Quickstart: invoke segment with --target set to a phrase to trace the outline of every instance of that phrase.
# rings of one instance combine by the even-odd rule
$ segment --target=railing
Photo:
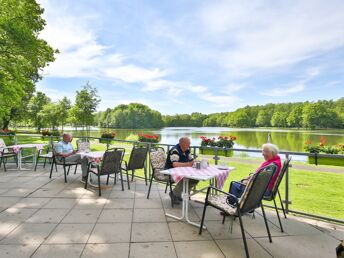
[[[289,205],[291,204],[290,196],[289,169],[288,167],[285,174],[285,193],[283,202],[285,203],[285,210],[288,214],[290,212],[315,218],[331,221],[339,223],[344,224],[344,220],[335,218],[328,217],[290,209]],[[115,139],[111,139],[92,137],[82,137],[74,136],[74,138],[81,138],[91,140],[101,140],[106,141],[106,149],[109,148],[112,142],[118,142],[130,144],[134,145],[137,144],[146,144],[150,148],[153,146],[160,146],[164,147],[168,151],[174,146],[170,144],[156,143],[146,143],[134,141],[123,140]],[[314,157],[316,164],[318,159],[323,157],[328,158],[339,158],[344,160],[344,155],[332,154],[321,154],[313,153],[297,152],[281,151],[280,154],[284,154],[287,158],[292,155],[295,156],[301,156]],[[229,149],[216,147],[203,147],[202,145],[202,149],[208,149],[214,151],[214,155],[212,155],[215,164],[218,164],[219,160],[221,159],[219,153],[220,150],[234,151],[256,153],[261,153],[261,150],[243,149],[233,148]],[[200,154],[200,146],[191,146],[190,148],[193,156],[196,157]],[[44,136],[51,142],[58,139],[53,136]],[[17,144],[17,136],[9,136],[12,137],[15,144]],[[34,137],[42,137],[35,135],[28,135]],[[149,171],[149,177],[150,175],[150,169],[146,169]],[[4,135],[0,136],[0,137],[4,137]],[[25,136],[24,134],[19,136]]]

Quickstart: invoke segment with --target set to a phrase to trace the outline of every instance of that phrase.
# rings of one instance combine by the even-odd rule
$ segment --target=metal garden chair
[[[269,241],[272,242],[271,236],[266,217],[262,201],[264,194],[273,175],[277,171],[277,167],[275,164],[271,164],[265,167],[264,167],[255,173],[251,176],[240,199],[229,193],[223,191],[212,186],[208,187],[202,217],[199,233],[200,235],[202,232],[207,206],[211,206],[215,208],[220,210],[232,218],[231,223],[231,229],[232,227],[233,219],[237,216],[239,219],[240,226],[246,254],[246,257],[249,258],[249,253],[247,245],[242,216],[243,215],[259,207],[261,207],[265,224],[269,238]],[[228,197],[231,196],[235,201],[234,205],[228,203]],[[212,189],[221,194],[216,195],[212,195],[211,192]],[[223,221],[224,224],[224,218]]]

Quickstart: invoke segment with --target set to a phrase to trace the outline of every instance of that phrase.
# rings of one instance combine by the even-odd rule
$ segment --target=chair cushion
[[[208,197],[208,201],[210,204],[223,210],[228,214],[231,215],[235,215],[237,211],[237,208],[232,206],[228,204],[226,200],[227,200],[227,195],[223,195],[223,194],[221,195],[213,195]]]
[[[165,154],[163,151],[154,151],[156,152],[151,152],[150,155],[151,164],[153,169],[160,169],[160,170],[164,168],[166,159]]]
[[[164,169],[154,169],[154,179],[160,181],[165,181],[165,182],[169,181],[169,176],[167,175],[161,174],[160,171]]]

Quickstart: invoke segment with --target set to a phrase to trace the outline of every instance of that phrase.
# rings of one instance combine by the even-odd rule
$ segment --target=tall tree
[[[17,114],[16,110],[21,108],[23,99],[34,92],[36,82],[41,78],[40,71],[50,62],[54,61],[54,53],[58,52],[52,49],[43,39],[39,38],[39,34],[43,29],[45,25],[45,21],[41,16],[44,10],[37,4],[35,0],[0,0],[0,104],[0,120],[3,124],[2,128],[7,128],[10,120]]]
[[[39,113],[43,108],[46,105],[51,102],[50,98],[45,95],[45,94],[41,92],[37,92],[30,100],[28,106],[28,112],[29,118],[34,126],[36,127],[38,131],[43,127],[43,124],[42,117]]]
[[[95,113],[97,107],[100,102],[100,98],[97,94],[97,89],[92,87],[88,81],[83,88],[83,89],[77,92],[74,106],[72,110],[76,122],[87,128],[92,125],[93,125],[94,121],[94,111]]]
[[[62,131],[63,133],[63,128],[66,123],[66,122],[68,119],[68,113],[71,107],[71,103],[69,99],[67,97],[63,97],[63,99],[58,102],[57,105],[56,109],[57,115],[57,121],[61,126]]]

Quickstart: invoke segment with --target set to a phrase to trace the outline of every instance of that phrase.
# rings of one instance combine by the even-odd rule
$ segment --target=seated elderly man
[[[168,169],[178,167],[192,167],[194,162],[193,158],[190,153],[190,139],[187,137],[181,137],[178,144],[176,145],[169,151],[165,165],[165,169]],[[175,204],[179,204],[182,199],[181,195],[183,188],[183,182],[181,181],[177,183],[177,184],[173,190],[173,191],[169,193],[173,203]],[[198,180],[191,180],[190,178],[189,183],[189,192],[192,187],[194,187],[198,182]]]
[[[76,150],[74,150],[73,146],[71,143],[73,138],[71,133],[65,133],[64,132],[62,141],[58,142],[55,146],[55,151],[58,157],[64,157],[66,162],[76,162],[82,165],[82,181],[85,182],[86,180],[87,173],[88,161],[86,157],[85,156],[82,160],[80,154],[78,154]]]

